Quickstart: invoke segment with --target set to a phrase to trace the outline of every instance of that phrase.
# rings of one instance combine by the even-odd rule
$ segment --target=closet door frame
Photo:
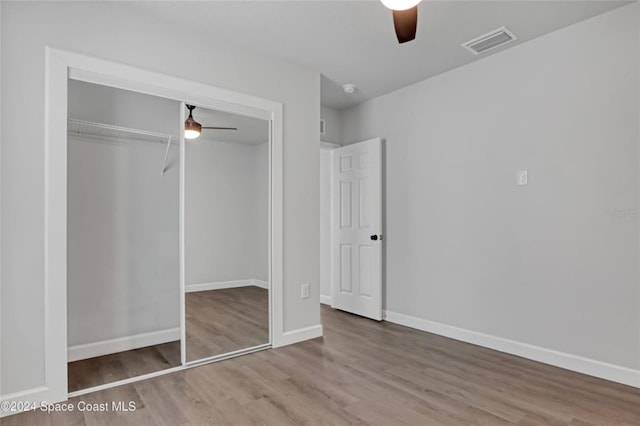
[[[269,155],[269,318],[269,344],[216,357],[147,375],[89,389],[80,393],[86,393],[135,381],[270,347],[278,347],[287,343],[284,330],[283,265],[283,109],[282,103],[117,63],[89,56],[47,47],[45,65],[45,202],[44,278],[45,296],[44,304],[45,320],[44,348],[45,384],[38,393],[21,399],[54,402],[66,401],[69,396],[67,378],[67,92],[69,79],[108,86],[193,104],[206,108],[268,120],[270,132]],[[181,326],[184,337],[184,199],[180,201],[180,253]],[[180,162],[181,184],[184,185],[184,141],[182,137]],[[184,120],[184,110],[180,116]]]

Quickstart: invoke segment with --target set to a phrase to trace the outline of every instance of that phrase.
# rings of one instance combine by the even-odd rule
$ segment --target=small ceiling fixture
[[[392,10],[395,31],[399,43],[402,44],[414,40],[416,35],[417,25],[417,17],[418,9],[417,7],[421,0],[381,0],[384,6]]]
[[[199,123],[193,118],[192,113],[196,106],[190,105],[185,105],[189,111],[189,116],[185,122],[184,135],[186,139],[195,139],[199,137],[202,131],[202,127],[200,123]]]
[[[349,84],[344,84],[343,87],[344,92],[348,94],[353,94],[356,90],[357,88],[355,84],[347,83]]]
[[[229,130],[237,130],[237,128],[231,127],[204,127],[193,118],[193,110],[197,107],[193,105],[186,104],[186,106],[189,111],[189,115],[184,125],[184,137],[187,139],[195,139],[199,137],[203,129]]]

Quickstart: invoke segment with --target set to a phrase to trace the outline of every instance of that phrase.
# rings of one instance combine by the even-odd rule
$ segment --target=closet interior
[[[184,139],[185,118],[190,115],[184,102],[69,79],[68,93],[67,248],[68,391],[72,393],[181,366],[218,359],[270,346],[269,279],[269,121],[195,106],[192,117],[203,127],[195,139]],[[209,129],[205,127],[226,127],[238,129]]]

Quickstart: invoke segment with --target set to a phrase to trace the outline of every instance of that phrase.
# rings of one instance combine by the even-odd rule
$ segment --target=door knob
[[[383,237],[381,234],[380,236],[376,235],[371,235],[370,238],[371,240],[376,241],[379,239],[382,240],[383,238]]]

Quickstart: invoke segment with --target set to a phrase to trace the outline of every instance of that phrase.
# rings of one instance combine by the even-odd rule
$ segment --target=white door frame
[[[329,210],[328,218],[329,224],[329,229],[323,229],[322,214],[325,212],[321,212],[321,271],[320,296],[320,304],[332,305],[333,283],[333,233],[333,197],[332,190],[333,162],[332,157],[333,151],[341,145],[329,142],[320,141],[319,147],[321,152],[321,158],[320,162],[321,172],[321,178],[323,174],[322,168],[328,166],[328,170],[324,170],[325,178],[329,180],[321,183],[321,193],[320,191],[321,205],[323,201],[328,204]],[[323,293],[323,285],[326,283],[322,281],[322,277],[328,277],[329,285],[328,294]],[[322,151],[328,152],[330,156],[328,165],[323,164],[322,159]],[[329,198],[325,199],[322,189],[322,185],[329,185]],[[328,246],[323,246],[322,241],[323,233],[328,240]]]
[[[270,225],[269,229],[271,260],[269,267],[270,295],[270,342],[273,347],[284,345],[283,296],[283,104],[245,94],[92,57],[47,47],[45,69],[45,191],[44,286],[44,347],[45,385],[23,400],[55,402],[66,400],[68,396],[67,383],[67,90],[69,78],[191,103],[207,108],[269,120],[271,132],[270,163]]]

